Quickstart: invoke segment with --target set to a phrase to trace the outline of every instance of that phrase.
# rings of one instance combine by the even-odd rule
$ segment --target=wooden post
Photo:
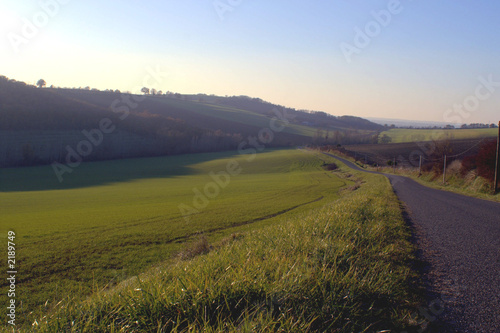
[[[420,157],[419,160],[419,176],[421,176],[421,172],[422,160],[422,155],[418,156]]]
[[[499,189],[498,182],[499,182],[500,164],[500,121],[499,124],[499,131],[497,141],[496,161],[495,174],[493,188],[494,188],[494,192],[495,194],[498,193]]]
[[[444,161],[443,176],[443,184],[445,184],[446,174],[446,169],[447,157],[448,156],[444,155]]]

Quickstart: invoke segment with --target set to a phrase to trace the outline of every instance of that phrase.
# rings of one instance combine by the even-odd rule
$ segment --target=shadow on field
[[[51,164],[50,165],[31,167],[7,168],[0,168],[0,192],[36,191],[73,189],[104,185],[113,183],[152,178],[165,178],[195,174],[200,172],[189,166],[221,158],[227,158],[238,155],[234,151],[229,152],[194,154],[159,157],[116,160],[83,163],[71,171],[62,174],[62,182],[60,182]]]

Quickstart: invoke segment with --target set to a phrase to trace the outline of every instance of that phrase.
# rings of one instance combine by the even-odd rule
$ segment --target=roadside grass
[[[248,162],[249,156],[230,153],[204,154],[85,163],[68,175],[62,184],[58,183],[50,166],[1,170],[1,187],[9,191],[0,192],[0,232],[5,235],[9,229],[16,232],[17,302],[24,305],[18,309],[18,323],[29,323],[68,296],[82,299],[96,291],[114,286],[160,263],[175,257],[203,235],[212,245],[234,233],[262,228],[318,207],[339,197],[339,189],[352,185],[353,181],[332,176],[322,168],[323,162],[314,155],[295,150],[279,151],[269,151],[256,155],[254,161]],[[229,184],[201,210],[186,221],[179,210],[179,204],[193,205],[195,187],[204,192],[204,185],[214,181],[208,173],[225,171],[229,161],[236,161],[242,169],[242,173],[231,178]],[[0,295],[0,304],[7,304],[6,292]],[[0,284],[2,289],[8,285],[5,279]],[[6,323],[6,317],[2,317],[0,323]]]
[[[442,175],[437,175],[433,172],[422,172],[419,176],[418,168],[400,167],[396,167],[394,172],[393,167],[386,166],[380,167],[375,167],[365,164],[360,161],[356,161],[351,157],[345,154],[342,154],[337,151],[332,151],[331,153],[338,155],[345,159],[350,161],[363,169],[380,172],[384,174],[393,174],[408,177],[425,186],[481,199],[500,202],[500,193],[493,194],[492,183],[479,176],[473,171],[464,176],[462,176],[457,168],[453,166],[448,166],[447,171],[446,181],[443,185],[443,179]]]
[[[419,176],[418,169],[412,168],[396,168],[396,172],[395,174],[409,177],[423,185],[433,188],[452,192],[481,199],[500,202],[500,194],[493,194],[492,183],[481,177],[477,176],[473,171],[464,176],[460,175],[457,171],[448,169],[445,183],[443,185],[443,175],[437,175],[433,172],[423,172]],[[379,171],[389,174],[394,174],[392,168],[388,167],[379,168]],[[370,167],[369,170],[375,170],[375,168]]]
[[[498,129],[493,128],[489,129],[392,129],[380,133],[380,138],[385,134],[391,138],[393,143],[420,142],[436,140],[453,139],[457,140],[460,139],[472,139],[486,137],[493,137],[498,135]]]
[[[387,179],[381,176],[354,172],[341,165],[341,169],[328,173],[332,178],[355,179],[361,183],[361,187],[343,192],[343,197],[337,201],[332,198],[325,204],[292,216],[281,216],[277,223],[226,238],[206,253],[206,243],[201,239],[201,254],[189,260],[176,260],[157,267],[106,292],[96,292],[85,301],[66,299],[36,321],[34,328],[39,332],[292,332],[367,332],[389,330],[402,331],[418,327],[418,318],[414,311],[421,301],[416,274],[412,268],[414,248],[410,240],[410,232],[403,219],[398,201]],[[331,158],[310,152],[304,153],[328,165],[335,161]]]

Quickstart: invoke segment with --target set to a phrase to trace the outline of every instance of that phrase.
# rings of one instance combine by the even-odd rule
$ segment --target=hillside
[[[106,91],[82,89],[38,88],[0,76],[0,167],[47,164],[55,161],[68,164],[68,155],[77,155],[76,160],[96,160],[245,149],[253,138],[259,139],[254,145],[270,147],[286,147],[326,141],[329,135],[347,143],[358,143],[365,142],[383,127],[360,118],[347,116],[337,117],[321,112],[304,112],[278,106],[261,100],[244,97],[224,97],[201,95],[133,95],[110,90]]]
[[[291,115],[293,120],[292,122],[298,124],[306,124],[310,126],[319,127],[326,129],[334,129],[341,130],[352,129],[375,130],[381,130],[385,128],[380,125],[359,117],[347,116],[342,116],[338,117],[319,111],[300,111],[289,108],[284,108],[287,113]],[[234,96],[230,97],[218,97],[214,100],[214,104],[224,105],[252,111],[258,113],[266,115],[272,115],[270,111],[277,106],[257,98],[251,98],[247,96]]]

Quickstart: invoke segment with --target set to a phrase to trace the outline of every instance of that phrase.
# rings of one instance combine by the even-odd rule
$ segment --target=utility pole
[[[500,171],[500,121],[499,124],[499,131],[497,141],[496,161],[495,174],[493,187],[494,189],[494,194],[498,193],[499,188],[498,184]]]
[[[443,176],[443,184],[445,184],[446,175],[446,171],[447,157],[448,156],[444,155],[444,161]]]

